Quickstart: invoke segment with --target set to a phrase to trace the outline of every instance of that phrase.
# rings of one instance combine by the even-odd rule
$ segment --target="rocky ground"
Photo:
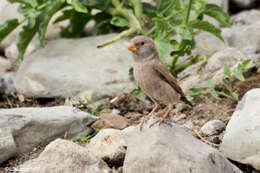
[[[219,91],[223,90],[223,82],[224,76],[223,65],[226,64],[233,69],[240,63],[249,58],[259,66],[244,73],[246,80],[242,82],[236,80],[232,87],[239,96],[239,102],[222,97],[217,100],[209,94],[201,95],[192,101],[193,107],[186,106],[182,104],[177,105],[168,118],[170,125],[165,124],[148,127],[152,122],[163,114],[164,109],[163,105],[145,125],[141,132],[138,124],[141,118],[152,110],[153,105],[149,98],[142,100],[137,99],[131,92],[136,86],[133,80],[129,78],[128,71],[133,62],[131,55],[126,49],[129,43],[127,38],[101,49],[97,49],[95,45],[116,35],[112,34],[70,40],[57,38],[57,32],[61,26],[53,25],[49,27],[47,39],[48,44],[43,48],[38,48],[39,44],[36,39],[30,44],[27,55],[21,64],[16,63],[17,50],[15,45],[16,33],[9,37],[0,45],[0,172],[54,172],[93,172],[115,173],[158,172],[233,173],[260,173],[260,130],[259,126],[260,102],[260,34],[260,18],[259,3],[255,0],[226,0],[220,1],[208,0],[208,2],[216,3],[232,14],[232,28],[221,28],[225,43],[204,32],[196,33],[196,48],[193,52],[193,56],[199,55],[207,57],[205,61],[192,65],[180,73],[178,77],[179,82],[186,95],[191,87],[205,88],[209,79],[214,81]],[[8,18],[19,16],[13,8],[4,0],[0,5],[0,23]]]

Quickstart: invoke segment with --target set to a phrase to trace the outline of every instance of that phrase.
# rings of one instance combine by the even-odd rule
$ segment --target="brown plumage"
[[[128,49],[133,52],[134,64],[134,76],[136,81],[139,86],[151,99],[156,105],[152,111],[148,114],[146,118],[141,121],[141,126],[143,125],[144,121],[149,119],[154,111],[158,108],[158,104],[163,104],[169,106],[164,116],[153,124],[164,121],[166,117],[172,108],[172,106],[181,100],[188,104],[192,107],[192,105],[186,98],[181,88],[178,84],[176,79],[172,76],[167,67],[167,66],[162,63],[159,58],[153,41],[149,38],[145,36],[137,36],[131,40],[131,44]]]

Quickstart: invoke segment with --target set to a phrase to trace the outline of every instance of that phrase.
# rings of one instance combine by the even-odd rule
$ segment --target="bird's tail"
[[[187,100],[186,96],[183,94],[181,96],[181,100],[192,107],[193,107],[192,103],[191,102]]]

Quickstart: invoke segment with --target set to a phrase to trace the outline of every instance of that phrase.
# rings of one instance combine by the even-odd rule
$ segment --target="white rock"
[[[6,72],[6,70],[10,68],[11,66],[11,65],[10,61],[1,56],[0,57],[0,74]]]
[[[129,91],[135,87],[133,83],[129,78],[128,71],[131,66],[133,61],[131,53],[127,49],[129,42],[126,40],[122,40],[103,48],[98,49],[96,45],[115,36],[114,34],[85,38],[83,39],[61,39],[49,42],[45,47],[34,52],[23,61],[17,74],[16,81],[16,88],[26,96],[33,97],[73,97],[82,93],[89,93],[89,98],[98,99],[108,95],[116,95],[118,92]]]
[[[89,152],[89,150],[74,143],[70,141],[58,139],[49,144],[41,154],[38,158],[26,162],[17,168],[19,170],[26,170],[26,173],[33,173],[37,172],[42,173],[111,173],[112,171],[103,160],[96,157]]]
[[[231,17],[232,25],[238,25],[236,26],[243,25],[248,25],[256,23],[258,21],[260,21],[260,10],[258,10],[252,9],[254,10],[243,11],[235,15],[234,15]]]
[[[113,165],[117,165],[122,166],[125,157],[126,149],[126,143],[124,137],[124,132],[120,130],[112,129],[103,129],[93,138],[92,138],[90,142],[86,147],[94,154],[98,157],[104,159],[107,163],[111,163]]]
[[[184,129],[176,125],[170,126],[163,124],[160,127],[158,124],[149,129],[149,125],[155,120],[150,120],[140,133],[139,126],[137,126],[130,132],[126,134],[127,148],[126,156],[123,167],[123,173],[148,173],[152,172],[161,173],[207,173],[211,172],[218,173],[243,173],[227,160],[216,150],[187,133]]]
[[[0,154],[0,163],[1,163],[16,155],[16,147],[15,142],[14,140],[11,132],[10,129],[3,127],[2,122],[3,120],[0,119]]]
[[[213,120],[209,121],[202,126],[201,130],[203,134],[208,135],[215,135],[220,133],[224,130],[226,126],[222,121],[218,120]]]
[[[10,130],[16,145],[16,152],[21,153],[30,151],[36,146],[40,144],[46,144],[58,137],[63,137],[65,136],[69,139],[77,139],[83,136],[89,135],[93,131],[89,126],[98,119],[98,118],[89,114],[85,112],[80,111],[72,107],[60,106],[56,107],[42,108],[22,108],[4,109],[0,109],[0,117],[1,121],[0,126],[0,130],[8,128]]]
[[[233,160],[237,161],[241,163],[252,165],[255,169],[260,170],[260,122],[260,90],[258,87],[257,89],[253,89],[247,92],[237,106],[235,111],[232,116],[226,128],[224,136],[223,141],[220,147],[220,151],[227,157]]]
[[[202,88],[207,87],[208,81],[210,79],[212,79],[215,84],[218,85],[222,85],[223,83],[224,73],[223,68],[224,64],[228,65],[232,69],[236,68],[238,64],[247,59],[247,57],[241,52],[237,49],[233,48],[227,48],[223,50],[216,53],[212,56],[209,58],[207,63],[201,67],[200,71],[197,71],[203,62],[198,63],[187,68],[179,74],[178,79],[180,80],[180,84],[184,92],[189,92],[189,88],[196,87]]]

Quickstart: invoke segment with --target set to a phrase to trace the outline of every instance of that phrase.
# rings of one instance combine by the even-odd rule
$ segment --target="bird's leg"
[[[171,105],[170,107],[169,105],[165,113],[162,117],[163,118],[160,118],[149,126],[150,127],[151,127],[156,124],[159,123],[159,125],[163,122],[164,122],[167,116],[172,109]]]
[[[148,120],[149,120],[153,113],[158,109],[158,105],[155,105],[155,106],[149,114],[145,117],[140,120],[140,130],[142,130],[143,124]]]

